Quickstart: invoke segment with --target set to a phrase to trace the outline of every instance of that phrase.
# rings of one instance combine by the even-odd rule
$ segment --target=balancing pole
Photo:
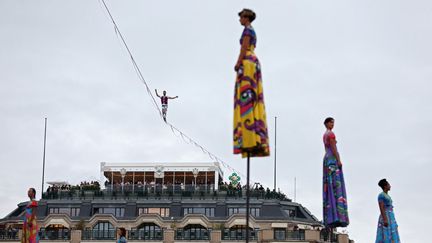
[[[246,192],[246,243],[249,243],[249,216],[250,212],[249,208],[250,208],[249,202],[250,196],[250,185],[249,187],[250,181],[250,152],[247,152],[247,173]]]

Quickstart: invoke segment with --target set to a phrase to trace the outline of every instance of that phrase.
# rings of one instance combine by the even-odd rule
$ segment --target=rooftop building
[[[224,182],[224,175],[218,163],[109,163],[101,162],[101,182],[84,182],[76,186],[70,185],[66,182],[52,182],[40,201],[37,213],[41,240],[52,242],[64,241],[77,242],[112,242],[116,239],[115,228],[126,227],[128,241],[165,242],[238,242],[245,239],[246,226],[245,189],[240,185]],[[335,242],[350,243],[347,234],[334,234],[331,240],[323,229],[322,223],[300,204],[290,200],[282,193],[265,189],[261,184],[254,184],[251,189],[250,212],[250,242]],[[22,202],[13,211],[0,221],[0,241],[15,242],[19,240],[26,202]]]

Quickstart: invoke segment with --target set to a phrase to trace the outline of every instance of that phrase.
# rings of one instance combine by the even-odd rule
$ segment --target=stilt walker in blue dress
[[[396,221],[393,209],[393,205],[392,198],[388,194],[388,190],[390,192],[391,186],[385,178],[379,181],[378,185],[382,188],[383,192],[379,193],[378,200],[380,210],[380,214],[378,222],[376,241],[376,243],[401,243],[398,231],[398,225]]]

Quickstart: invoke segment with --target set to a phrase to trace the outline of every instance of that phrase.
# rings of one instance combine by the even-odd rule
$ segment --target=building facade
[[[101,182],[87,183],[74,187],[64,183],[60,185],[53,183],[40,201],[37,214],[40,230],[39,234],[42,241],[53,242],[114,242],[116,238],[116,229],[122,227],[127,230],[127,240],[133,242],[207,242],[211,243],[222,242],[244,242],[246,235],[246,222],[245,193],[242,187],[223,182],[223,173],[218,163],[150,163],[140,164],[106,163],[102,162],[101,167]],[[280,193],[264,189],[258,184],[251,188],[249,238],[251,242],[334,242],[347,243],[351,242],[346,234],[336,234],[328,235],[323,229],[322,223],[300,204],[293,202]],[[19,240],[22,224],[22,217],[27,202],[23,202],[13,211],[0,221],[0,241],[15,242]]]

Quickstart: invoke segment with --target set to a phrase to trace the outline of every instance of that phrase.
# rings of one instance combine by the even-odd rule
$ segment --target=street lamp
[[[122,194],[124,191],[124,179],[127,172],[125,168],[122,168],[120,171],[120,172],[122,179]]]
[[[196,189],[196,181],[199,171],[197,168],[194,168],[192,172],[194,177],[195,185],[195,191]]]

